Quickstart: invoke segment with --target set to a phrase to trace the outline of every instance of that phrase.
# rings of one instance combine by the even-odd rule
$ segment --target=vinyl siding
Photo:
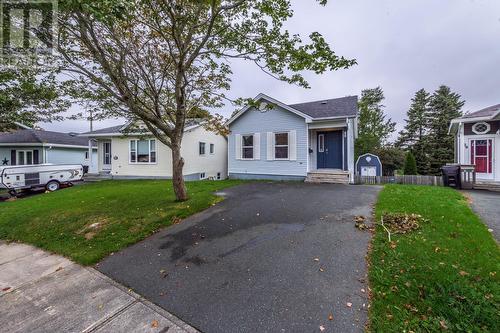
[[[39,150],[39,155],[40,163],[65,164],[77,164],[88,165],[89,161],[85,159],[85,152],[88,150],[84,148],[65,148],[55,147],[51,148],[39,146],[14,146],[10,147],[0,147],[0,166],[5,158],[8,160],[10,165],[11,155],[11,149],[20,150]],[[93,166],[95,171],[97,168],[97,151],[94,149]]]
[[[185,161],[183,172],[187,180],[192,180],[199,179],[200,173],[205,173],[206,177],[216,177],[217,173],[221,173],[222,180],[227,177],[227,140],[222,136],[206,130],[202,127],[198,127],[190,131],[185,132],[182,143],[181,154]],[[151,177],[172,178],[172,160],[170,148],[156,140],[156,147],[157,163],[147,164],[129,163],[129,154],[130,140],[138,139],[138,137],[116,137],[103,139],[99,140],[99,167],[102,171],[102,163],[103,155],[102,140],[111,140],[111,175],[118,177],[137,177],[144,178]],[[206,142],[206,155],[199,155],[199,142]],[[214,144],[214,154],[210,154],[210,144]]]
[[[230,125],[230,131],[228,151],[228,168],[229,174],[233,177],[237,177],[238,174],[269,175],[307,176],[307,170],[308,149],[307,144],[308,139],[307,126],[303,118],[281,108],[277,106],[275,109],[265,112],[261,112],[253,107],[242,115]],[[296,160],[292,161],[272,160],[267,160],[267,132],[286,132],[284,131],[296,130],[296,145],[297,153]],[[260,160],[241,160],[236,158],[236,135],[254,134],[252,133],[260,133]]]
[[[85,155],[88,149],[82,149],[58,148],[54,147],[51,149],[46,149],[46,155],[47,163],[60,164],[76,164],[89,165],[89,160],[85,159]],[[94,150],[92,161],[93,166],[89,168],[91,173],[92,172],[97,169],[97,152],[98,151]]]

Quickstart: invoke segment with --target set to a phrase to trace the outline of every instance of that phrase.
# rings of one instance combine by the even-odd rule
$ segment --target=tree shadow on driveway
[[[380,188],[372,186],[323,185],[296,183],[251,183],[225,190],[225,201],[174,226],[163,230],[147,239],[107,258],[100,263],[98,269],[205,332],[304,332],[317,331],[322,324],[328,331],[355,332],[362,331],[366,320],[367,295],[360,290],[366,290],[366,254],[371,234],[355,229],[353,219],[357,215],[369,216]],[[328,319],[331,314],[335,320]]]

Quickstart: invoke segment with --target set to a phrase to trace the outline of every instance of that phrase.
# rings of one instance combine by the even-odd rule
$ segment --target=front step
[[[478,182],[474,184],[474,189],[481,190],[486,190],[500,192],[500,183],[498,182],[490,182],[492,183],[486,182]]]
[[[349,174],[347,171],[337,170],[322,170],[318,171],[309,172],[305,180],[306,183],[320,183],[341,184],[349,184]]]

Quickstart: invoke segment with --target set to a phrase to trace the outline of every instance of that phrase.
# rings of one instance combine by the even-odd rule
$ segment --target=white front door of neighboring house
[[[367,176],[374,177],[377,175],[376,171],[376,167],[374,166],[362,166],[361,169],[361,176]]]
[[[481,138],[479,139],[472,139],[469,141],[470,153],[470,163],[475,166],[476,176],[479,179],[494,179],[494,151],[495,153],[494,140],[491,138]]]
[[[104,141],[102,144],[102,154],[103,162],[102,167],[103,171],[110,171],[111,169],[111,162],[112,158],[111,153],[112,155],[111,148],[111,141]]]

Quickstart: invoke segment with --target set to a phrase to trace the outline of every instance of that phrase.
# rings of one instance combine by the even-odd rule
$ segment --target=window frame
[[[206,142],[199,142],[199,148],[198,146],[199,155],[202,156],[206,156]],[[203,148],[203,154],[202,151],[202,146]]]
[[[199,177],[200,181],[201,180],[207,179],[206,174],[206,172],[200,172]]]
[[[325,151],[325,134],[318,134],[318,152],[320,153],[324,153]]]
[[[241,135],[241,159],[244,160],[254,160],[255,156],[255,152],[254,150],[255,144],[254,139],[255,141],[255,134],[245,134]],[[250,146],[245,146],[244,143],[245,140],[243,139],[246,137],[252,137],[252,145]],[[251,158],[245,157],[244,151],[246,150],[244,149],[249,149],[251,148],[252,150],[252,156]]]
[[[157,164],[158,159],[157,140],[155,139],[130,139],[129,142],[129,153],[128,158],[129,164],[136,165],[153,165]],[[138,161],[139,157],[138,150],[138,142],[141,141],[147,141],[148,145],[148,162],[140,162]],[[135,154],[135,161],[132,161],[132,152],[136,153]],[[152,162],[152,153],[154,153],[154,162]],[[154,141],[154,147],[150,144]],[[133,144],[133,148],[135,149],[132,149],[132,143]]]
[[[215,153],[215,144],[211,143],[209,145],[209,153],[212,155],[216,154]]]
[[[290,133],[288,132],[274,132],[274,160],[289,160],[290,158]],[[280,145],[276,144],[276,136],[279,135],[283,135],[281,134],[286,134],[287,138],[287,144],[285,145]],[[283,148],[286,147],[287,149],[287,156],[286,158],[282,158],[276,157],[276,152],[277,152],[276,148]]]
[[[34,150],[29,150],[29,149],[27,150],[17,150],[16,153],[16,164],[19,165],[35,165],[34,160]],[[31,154],[31,164],[26,164],[27,160],[28,152],[32,153]],[[23,158],[24,162],[23,164],[19,164],[20,158],[20,153],[23,153]]]
[[[88,161],[89,159],[89,155],[90,157],[88,149],[87,151],[85,151],[84,157],[85,158],[83,159]]]
[[[472,132],[478,135],[482,135],[487,134],[489,133],[491,129],[491,125],[489,123],[485,122],[477,122],[472,125]],[[478,125],[484,125],[486,128],[486,130],[481,132],[476,130],[476,126],[480,126]]]

